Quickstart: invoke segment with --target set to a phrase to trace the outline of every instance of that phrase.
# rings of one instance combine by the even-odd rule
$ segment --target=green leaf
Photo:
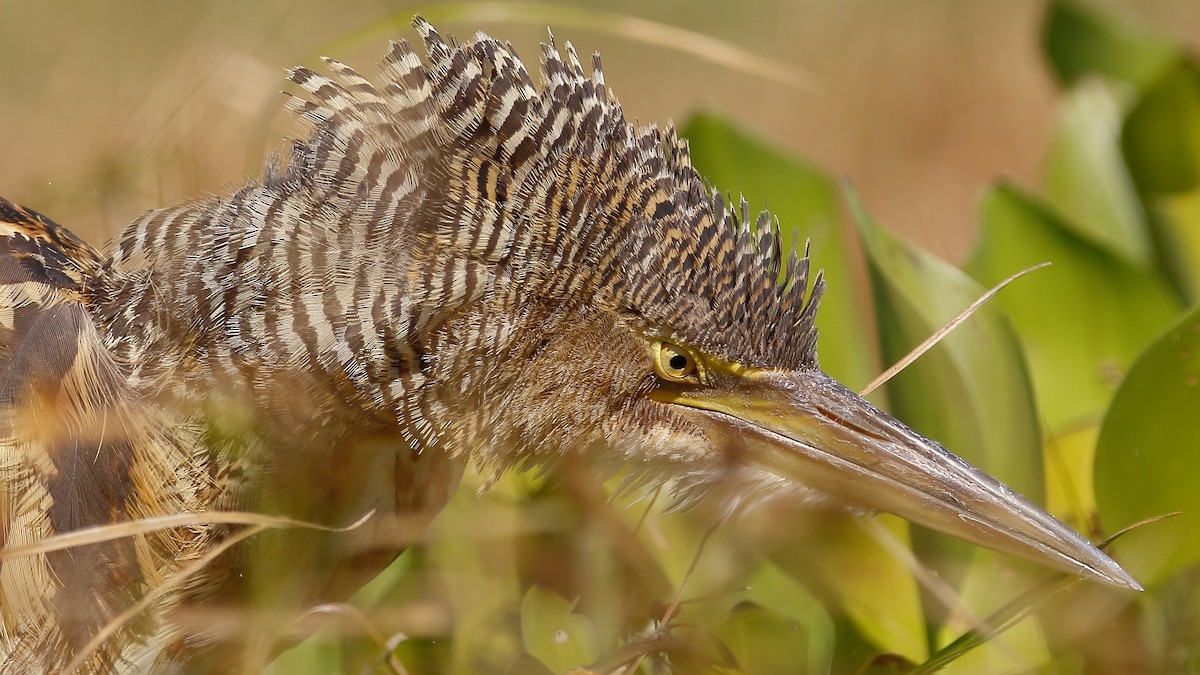
[[[1126,119],[1122,137],[1122,149],[1135,182],[1145,192],[1172,193],[1188,191],[1200,186],[1200,71],[1193,63],[1182,62],[1146,92],[1130,111]]]
[[[887,384],[892,413],[923,434],[944,444],[947,448],[1036,502],[1042,499],[1043,490],[1039,427],[1026,368],[1016,337],[998,307],[986,305]],[[876,225],[853,193],[849,197],[867,256],[884,361],[893,363],[979,298],[985,290],[961,271]],[[973,558],[979,565],[995,554],[917,527],[913,532],[914,547],[952,585],[962,580]],[[937,623],[945,607],[932,598],[926,605],[931,622]]]
[[[1178,48],[1158,34],[1142,28],[1124,19],[1119,20],[1097,12],[1076,2],[1059,0],[1051,3],[1048,9],[1042,36],[1042,45],[1051,67],[1060,81],[1068,85],[1089,74],[1102,74],[1141,87],[1152,81],[1164,71],[1179,52]]]
[[[1126,117],[1122,139],[1122,148],[1133,178],[1143,193],[1146,207],[1153,216],[1151,221],[1162,266],[1181,293],[1192,300],[1200,299],[1200,234],[1200,168],[1200,68],[1194,62],[1181,62],[1167,76],[1147,91]]]
[[[1080,533],[1094,530],[1095,516],[1097,510],[1093,486],[1094,464],[1094,454],[1099,428],[1099,418],[1095,422],[1063,432],[1051,431],[1044,445],[1046,480],[1046,510]]]
[[[779,152],[714,115],[698,114],[686,126],[682,135],[689,140],[693,165],[718,189],[736,196],[740,193],[754,209],[768,207],[778,219],[788,244],[793,227],[800,238],[810,240],[812,266],[824,270],[827,287],[817,319],[820,336],[819,350],[823,370],[853,389],[866,384],[876,372],[869,342],[866,317],[855,292],[856,281],[850,265],[838,208],[836,187],[826,173]]]
[[[1153,253],[1143,209],[1132,180],[1124,163],[1119,142],[1123,113],[1114,88],[1097,79],[1089,79],[1081,82],[1063,97],[1059,105],[1058,127],[1047,151],[1042,173],[1042,182],[1048,199],[1064,216],[1063,222],[1083,237],[1138,265],[1149,267]]]
[[[967,268],[982,283],[991,286],[1014,272],[1047,261],[1053,264],[1005,288],[995,300],[1013,320],[1027,356],[1041,413],[1051,437],[1099,420],[1123,375],[1145,344],[1169,323],[1181,307],[1164,280],[1155,273],[1143,271],[1079,236],[1059,215],[1033,197],[1012,186],[998,185],[983,198],[981,236]]]
[[[922,661],[927,655],[924,620],[917,583],[910,571],[877,537],[853,520],[856,516],[821,512],[808,519],[806,529],[794,532],[786,548],[774,554],[771,559],[781,569],[801,582],[847,618],[861,636],[882,652],[898,654],[914,662]],[[904,521],[886,513],[874,517],[887,536],[905,546],[909,544],[909,525]]]
[[[792,664],[792,669],[777,672],[828,672],[832,666],[834,648],[837,638],[832,620],[825,608],[808,590],[774,564],[764,562],[745,578],[747,590],[741,595],[746,603],[770,613],[771,625],[789,632],[785,639],[768,648],[780,652],[780,663]],[[740,650],[727,639],[727,644],[732,650],[745,670],[750,673],[767,672],[756,666],[758,656],[742,657],[748,650]],[[794,650],[778,650],[779,645],[792,646]]]
[[[804,626],[793,619],[774,611],[749,602],[738,603],[716,630],[716,634],[734,656],[741,672],[769,675],[774,674],[784,675],[800,672],[810,672],[806,669],[807,661],[804,649],[807,642],[807,632]]]
[[[927,436],[939,440],[957,454],[1036,501],[1042,494],[1040,433],[1024,359],[1012,328],[998,307],[986,305],[888,384],[893,413]],[[876,225],[853,193],[849,195],[868,260],[884,358],[889,363],[899,360],[911,349],[957,315],[986,291],[963,272]]]
[[[1182,515],[1145,526],[1120,538],[1114,545],[1123,564],[1144,584],[1158,583],[1184,567],[1200,563],[1200,425],[1200,306],[1187,312],[1158,339],[1133,366],[1114,399],[1102,427],[1095,454],[1096,494],[1102,523],[1108,533],[1145,519],[1181,510]]]
[[[525,648],[528,653],[554,672],[563,673],[571,669],[587,665],[596,660],[597,653],[591,620],[585,616],[573,613],[571,605],[558,594],[535,585],[527,589],[521,604],[521,625]]]

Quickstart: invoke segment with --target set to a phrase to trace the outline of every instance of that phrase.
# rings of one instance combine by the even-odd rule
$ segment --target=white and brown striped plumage
[[[290,76],[307,94],[288,103],[312,133],[237,193],[150,212],[130,225],[105,255],[33,212],[0,200],[0,671],[203,672],[256,669],[268,662],[296,616],[314,605],[345,599],[413,541],[449,498],[467,462],[491,471],[570,458],[603,466],[630,465],[632,478],[670,480],[680,502],[715,496],[741,504],[774,493],[862,510],[883,509],[962,538],[1126,589],[1141,588],[1119,565],[1061,522],[822,374],[816,364],[814,315],[823,284],[818,274],[809,291],[808,258],[784,247],[774,219],[731,208],[695,172],[674,131],[629,125],[596,64],[589,75],[571,48],[544,47],[539,86],[507,45],[483,36],[456,47],[418,19],[427,54],[425,63],[403,41],[392,45],[374,81],[330,60],[325,75],[298,68]]]
[[[544,48],[542,84],[536,85],[510,46],[484,36],[455,47],[419,19],[428,65],[403,42],[393,44],[373,81],[332,60],[325,75],[299,68],[290,76],[308,95],[288,104],[313,130],[283,161],[234,194],[153,211],[131,224],[104,256],[32,211],[0,201],[0,416],[0,670],[196,670],[262,664],[272,651],[270,636],[307,605],[344,598],[402,550],[451,494],[466,460],[496,469],[606,446],[608,457],[652,465],[637,446],[649,427],[677,424],[638,404],[652,375],[641,338],[652,333],[749,366],[814,367],[814,302],[806,301],[807,261],[783,250],[775,223],[730,210],[697,176],[673,131],[630,126],[596,66],[588,75],[571,49]],[[348,533],[274,527],[241,541],[249,526],[198,517],[189,523],[46,553],[21,553],[23,547],[74,530],[170,515],[232,511],[262,513],[336,528],[372,513],[367,524]],[[234,626],[195,618],[249,605],[281,619]],[[675,447],[667,464],[702,473]]]

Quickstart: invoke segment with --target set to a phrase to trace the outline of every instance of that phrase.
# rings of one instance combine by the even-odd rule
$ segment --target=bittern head
[[[566,310],[542,328],[535,347],[521,355],[518,376],[504,396],[504,414],[493,414],[487,444],[491,452],[513,450],[529,463],[546,464],[568,455],[608,464],[622,462],[647,478],[668,483],[677,501],[684,504],[719,499],[747,503],[781,497],[825,509],[888,512],[967,541],[1120,587],[1140,590],[1139,584],[1116,563],[1079,534],[1004,485],[863,399],[823,372],[817,363],[814,319],[823,284],[820,274],[806,293],[807,259],[792,254],[788,265],[779,267],[778,231],[770,221],[760,220],[758,232],[732,216],[719,197],[706,201],[700,231],[660,238],[659,233],[684,226],[664,209],[645,229],[656,244],[636,247],[644,258],[626,260],[611,284],[620,294]],[[708,252],[696,244],[711,237],[716,243]],[[502,441],[496,437],[515,427],[519,430]]]
[[[884,510],[966,540],[1129,589],[1138,584],[1105,554],[1045,512],[843,387],[818,368],[815,319],[824,281],[810,277],[807,253],[785,244],[778,222],[767,213],[755,217],[711,190],[690,164],[687,147],[672,130],[630,125],[603,80],[598,60],[587,74],[568,43],[565,58],[552,44],[543,50],[543,86],[536,87],[510,46],[484,37],[451,47],[427,23],[417,21],[430,57],[427,70],[406,50],[384,65],[399,73],[386,89],[403,102],[418,98],[412,87],[428,87],[442,130],[419,138],[437,144],[416,227],[428,246],[406,255],[416,261],[406,273],[445,314],[423,346],[421,373],[436,396],[417,406],[446,448],[493,467],[552,462],[565,456],[632,465],[635,471],[668,481],[682,501],[735,493],[741,498],[784,494],[861,511]],[[297,80],[335,111],[365,89],[358,81],[337,88],[302,71]]]

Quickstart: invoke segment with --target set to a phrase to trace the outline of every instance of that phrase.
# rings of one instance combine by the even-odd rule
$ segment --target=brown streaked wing
[[[153,432],[132,397],[123,374],[103,344],[85,304],[89,280],[100,264],[95,250],[38,213],[0,199],[0,619],[7,630],[0,632],[0,672],[60,671],[102,628],[145,593],[147,574],[160,575],[179,564],[153,535],[125,538],[41,554],[4,556],[3,552],[80,528],[124,522],[184,506],[145,498],[149,487],[175,480],[182,448]],[[155,613],[146,613],[82,662],[87,670],[103,671],[117,667],[128,657],[121,637],[138,624],[156,620]]]

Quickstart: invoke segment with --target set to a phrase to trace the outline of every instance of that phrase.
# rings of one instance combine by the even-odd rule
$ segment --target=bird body
[[[537,87],[510,46],[484,36],[455,47],[419,19],[427,64],[404,41],[393,44],[375,81],[331,60],[324,74],[297,68],[290,77],[307,94],[287,104],[312,130],[257,180],[230,195],[149,212],[130,224],[103,255],[36,212],[0,202],[0,670],[157,671],[261,667],[278,647],[271,642],[306,606],[345,599],[410,544],[449,498],[469,461],[489,472],[576,456],[601,465],[625,464],[655,480],[672,480],[680,501],[703,499],[721,485],[747,496],[790,490],[806,499],[891,510],[979,543],[998,546],[1119,585],[1137,586],[1119,567],[1057,521],[834,383],[817,369],[815,313],[823,282],[809,280],[807,256],[784,247],[777,223],[731,207],[696,174],[673,130],[630,126],[603,79],[598,59],[587,74],[571,47],[543,49],[543,83]],[[65,547],[36,548],[75,531],[133,524],[133,528]],[[252,624],[224,622],[222,611],[261,609]],[[757,414],[767,408],[799,411],[796,416]],[[974,525],[944,514],[973,513]],[[967,491],[948,499],[949,484]]]

